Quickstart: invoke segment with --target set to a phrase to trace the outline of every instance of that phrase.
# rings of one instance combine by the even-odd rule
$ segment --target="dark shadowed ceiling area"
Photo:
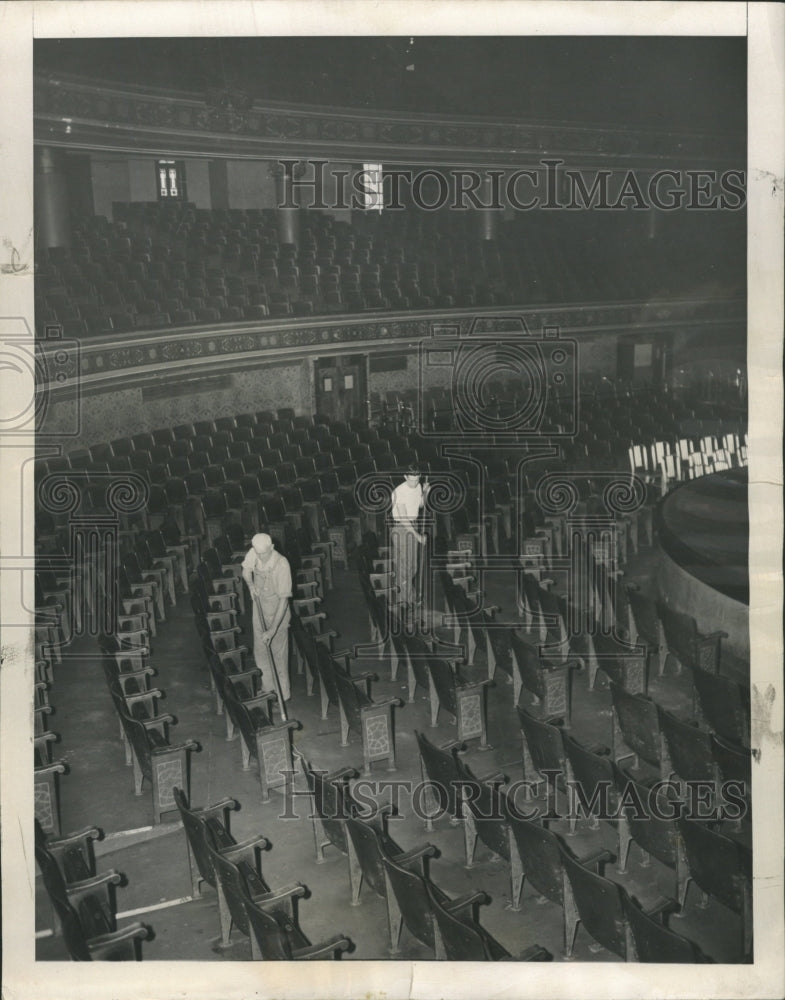
[[[683,131],[740,132],[746,127],[746,38],[610,37],[393,37],[355,37],[173,38],[37,40],[33,49],[36,73],[81,75],[105,80],[204,93],[209,88],[241,89],[258,99],[340,107],[608,124]]]

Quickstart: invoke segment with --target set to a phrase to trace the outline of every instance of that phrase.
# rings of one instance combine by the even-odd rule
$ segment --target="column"
[[[67,182],[63,151],[49,147],[35,147],[35,184],[34,191],[36,234],[36,241],[39,248],[60,247],[69,247],[71,242],[71,233]]]
[[[276,215],[279,243],[293,244],[297,243],[299,227],[299,208],[297,204],[296,191],[292,184],[292,173],[276,162],[269,165],[270,172],[275,181],[276,199]]]
[[[491,208],[478,208],[477,213],[477,226],[479,238],[483,240],[493,240],[497,237],[498,218],[501,211]],[[493,191],[490,177],[483,170],[481,174],[482,179],[477,195],[482,205],[491,205],[493,198]]]

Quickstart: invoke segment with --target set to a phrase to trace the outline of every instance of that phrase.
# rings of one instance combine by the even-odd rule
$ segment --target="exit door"
[[[365,356],[351,356],[349,357],[321,358],[316,361],[316,412],[334,421],[346,422],[355,417],[365,416],[367,405],[367,366]]]

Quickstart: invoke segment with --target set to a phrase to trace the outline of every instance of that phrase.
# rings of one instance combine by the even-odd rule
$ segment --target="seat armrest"
[[[491,901],[491,897],[484,890],[479,890],[463,896],[444,904],[444,908],[450,913],[457,914],[457,912],[470,906],[479,905],[488,905]]]
[[[507,775],[502,772],[495,772],[479,778],[476,780],[480,784],[506,784],[509,779]]]
[[[401,699],[393,696],[379,701],[375,701],[370,705],[361,707],[361,712],[366,713],[372,710],[377,710],[381,708],[385,708],[389,706],[401,707],[405,704]]]
[[[151,756],[160,756],[173,751],[190,750],[197,752],[201,752],[201,745],[195,740],[190,739],[178,744],[152,748],[151,751]]]
[[[87,941],[87,947],[92,952],[111,945],[120,943],[127,940],[149,940],[152,936],[152,929],[147,925],[140,923],[132,923],[112,933],[97,936]]]
[[[373,682],[378,682],[379,679],[378,674],[372,671],[366,671],[355,675],[351,675],[351,680],[356,683],[359,682],[364,682],[369,680]]]
[[[611,852],[606,849],[600,849],[585,857],[580,858],[580,863],[586,866],[593,866],[598,865],[601,863],[610,863],[614,861],[616,857]]]
[[[351,950],[353,946],[350,939],[342,935],[337,935],[319,944],[293,950],[292,955],[295,960],[302,960],[321,959],[328,955],[337,951],[343,952]]]
[[[64,847],[81,841],[92,840],[99,840],[103,839],[103,831],[96,827],[90,827],[83,830],[67,834],[56,838],[48,837],[46,847],[50,850],[57,848]]]
[[[301,883],[291,883],[268,892],[253,896],[253,902],[260,907],[264,908],[269,905],[286,899],[306,897],[309,893],[308,887]]]
[[[444,751],[456,749],[460,751],[465,751],[467,747],[465,742],[460,740],[453,740],[443,744],[438,748]]]
[[[546,949],[541,946],[535,944],[522,952],[516,961],[536,961],[549,962],[553,960],[553,955]]]
[[[394,862],[401,867],[408,867],[418,861],[428,858],[433,858],[438,856],[440,852],[436,846],[429,843],[417,848],[412,849],[393,858]]]
[[[123,884],[124,876],[112,868],[100,874],[83,880],[68,883],[66,887],[66,891],[69,897],[73,895],[81,895],[94,889],[106,884],[110,884],[119,885]]]
[[[234,855],[245,852],[252,848],[258,848],[265,851],[270,849],[272,845],[270,841],[262,835],[250,838],[242,842],[228,846],[219,850],[219,853],[223,856],[232,859]]]
[[[192,811],[203,817],[209,817],[220,814],[226,810],[237,811],[240,805],[236,799],[227,797],[213,804]]]
[[[141,720],[143,719],[137,720],[146,730],[151,728],[160,726],[162,723],[175,724],[176,720],[174,716],[170,714],[164,714],[151,719]]]
[[[665,924],[665,918],[670,914],[679,910],[679,905],[676,899],[669,897],[662,897],[655,902],[653,906],[645,911],[648,917],[659,917],[662,923]]]

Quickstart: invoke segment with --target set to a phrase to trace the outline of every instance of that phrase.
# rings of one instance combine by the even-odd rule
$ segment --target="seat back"
[[[338,688],[335,679],[336,669],[336,665],[328,650],[322,644],[310,639],[316,652],[316,661],[319,679],[323,687],[327,694],[329,702],[333,704],[337,704],[339,700]]]
[[[402,853],[401,848],[381,829],[375,824],[350,815],[346,821],[346,827],[361,868],[364,881],[368,883],[374,892],[382,898],[386,898],[386,886],[384,874],[383,856],[385,852],[393,858]]]
[[[174,800],[181,817],[190,849],[202,879],[211,886],[216,887],[216,877],[208,846],[210,839],[205,820],[189,809],[187,800],[182,790],[176,787],[173,790]]]
[[[622,887],[621,894],[624,912],[632,937],[636,961],[647,963],[666,963],[673,964],[704,963],[710,961],[694,943],[670,930],[657,920],[647,915],[636,901],[631,898]]]
[[[616,796],[614,771],[610,757],[595,753],[583,746],[565,731],[562,731],[563,744],[573,779],[587,801],[591,803],[598,792],[597,805],[592,808],[592,813],[607,803],[608,810],[602,808],[600,812],[615,811]]]
[[[216,879],[222,893],[233,922],[247,937],[249,933],[248,920],[244,903],[251,900],[246,879],[239,866],[208,845],[207,847],[210,860],[214,870]]]
[[[440,789],[446,796],[445,804],[450,817],[456,817],[459,812],[456,783],[462,780],[455,749],[445,750],[436,746],[422,734],[415,730],[423,770],[435,787]]]
[[[608,950],[627,960],[627,940],[625,919],[620,888],[618,884],[594,873],[574,859],[566,849],[562,847],[562,859],[580,920],[591,937]]]
[[[698,663],[697,648],[698,631],[694,618],[671,608],[662,601],[658,601],[656,605],[657,613],[663,628],[667,647],[678,659],[684,665],[692,668]]]
[[[256,905],[248,898],[243,898],[243,902],[249,934],[255,939],[262,961],[288,961],[293,959],[291,935],[296,929],[289,915],[282,910],[268,911]]]
[[[336,663],[333,675],[335,680],[337,695],[350,729],[362,734],[362,719],[361,710],[364,704],[370,704],[370,702],[346,673]]]
[[[560,906],[564,906],[563,885],[563,868],[559,837],[537,822],[523,819],[511,805],[505,796],[501,796],[502,807],[514,839],[522,864],[524,875],[541,895]]]
[[[751,790],[751,751],[731,743],[715,735],[711,735],[710,740],[713,759],[718,768],[723,779],[727,781],[732,780],[744,783],[747,797]]]
[[[710,728],[723,738],[747,748],[750,743],[750,697],[748,688],[724,677],[695,669],[692,678],[700,708]]]
[[[628,604],[635,628],[638,634],[642,638],[650,645],[654,647],[658,645],[658,621],[655,603],[648,597],[636,588],[628,587],[627,592]]]
[[[611,680],[633,693],[646,694],[648,686],[647,679],[648,649],[643,644],[636,653],[635,648],[621,643],[613,637],[598,630],[592,637],[593,648],[599,666]]]
[[[610,684],[615,720],[624,741],[631,750],[653,766],[659,766],[661,755],[661,739],[656,704],[639,695],[631,694],[615,683]]]
[[[621,811],[632,838],[642,849],[672,869],[676,869],[681,848],[678,830],[675,817],[678,813],[678,805],[661,793],[656,794],[656,799],[653,803],[650,789],[613,764],[614,775],[617,793],[621,801]],[[672,819],[662,818],[673,815]],[[656,811],[651,807],[656,804]]]
[[[703,892],[717,899],[736,913],[743,913],[745,889],[749,889],[751,878],[751,852],[736,841],[711,830],[703,823],[682,818],[678,822],[685,848],[691,877]]]
[[[397,639],[399,635],[405,645],[408,661],[411,665],[416,683],[427,690],[429,686],[429,676],[433,675],[429,668],[429,662],[431,658],[431,651],[422,638],[415,635],[407,635],[396,615],[395,619],[398,624],[392,630],[392,635]]]
[[[344,778],[333,780],[327,773],[314,770],[304,763],[303,766],[315,809],[328,840],[343,853],[347,854],[347,835],[346,831],[347,821],[355,811],[354,804]]]
[[[404,923],[416,939],[432,948],[435,947],[434,927],[429,894],[424,876],[400,866],[387,854],[383,852],[382,859],[389,886],[394,895]]]
[[[434,684],[440,705],[457,718],[458,710],[456,687],[456,675],[452,666],[445,660],[435,657],[430,657],[427,661],[427,666]]]
[[[432,914],[434,918],[444,952],[444,959],[450,961],[489,961],[511,959],[511,955],[489,934],[477,923],[467,917],[459,917],[448,910],[436,897],[426,882],[426,889]]]
[[[712,781],[714,777],[714,764],[710,734],[678,719],[662,708],[658,706],[658,717],[660,729],[665,741],[670,761],[674,771],[679,778],[686,781]]]
[[[510,638],[512,651],[518,668],[522,684],[529,692],[540,698],[545,698],[546,694],[545,684],[543,678],[543,670],[537,649],[523,638],[516,632],[512,632]]]
[[[566,773],[566,762],[560,726],[538,720],[525,711],[522,707],[518,706],[517,711],[522,733],[527,745],[533,766],[538,773],[548,770],[556,770]]]
[[[503,804],[503,796],[496,786],[489,783],[477,781],[467,767],[458,758],[457,762],[462,775],[463,787],[470,791],[466,797],[471,815],[471,821],[480,840],[495,854],[507,860],[510,858],[509,831],[506,815]]]

